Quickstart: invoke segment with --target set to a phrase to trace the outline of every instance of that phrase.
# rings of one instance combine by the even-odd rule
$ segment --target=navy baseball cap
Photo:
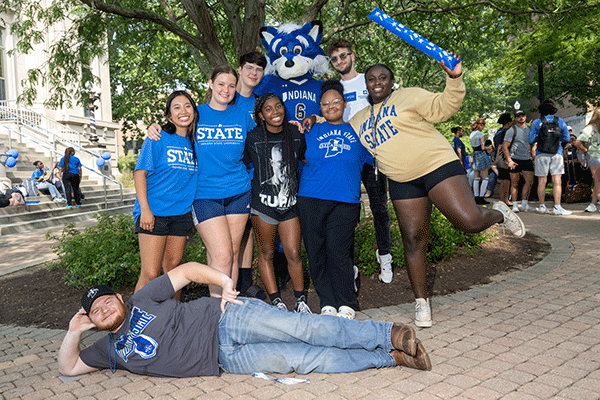
[[[98,298],[102,296],[109,295],[115,295],[115,292],[109,287],[105,285],[96,285],[86,291],[83,295],[81,299],[81,304],[88,315],[92,305],[94,301]]]

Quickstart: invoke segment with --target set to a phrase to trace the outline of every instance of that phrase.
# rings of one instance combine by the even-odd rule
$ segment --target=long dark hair
[[[281,140],[283,163],[288,172],[290,183],[289,189],[291,194],[296,195],[298,191],[298,177],[297,168],[298,164],[294,150],[294,139],[290,128],[284,103],[280,97],[273,93],[268,93],[259,97],[256,101],[253,113],[253,117],[258,126],[261,128],[264,134],[264,153],[267,158],[269,153],[268,142],[268,133],[265,120],[259,117],[259,113],[261,113],[266,101],[272,98],[276,98],[283,106],[283,132],[282,130],[283,140]],[[272,178],[272,174],[271,169],[267,168],[267,179]]]
[[[211,77],[208,79],[214,83],[215,79],[221,74],[230,74],[234,76],[236,80],[236,86],[238,81],[238,76],[236,71],[230,66],[225,64],[226,65],[222,65],[215,67],[211,72]],[[212,90],[210,86],[205,95],[205,102],[210,102],[212,95]],[[234,106],[237,95],[237,91],[232,100],[228,104]]]
[[[164,114],[167,120],[166,124],[162,126],[162,129],[169,134],[175,134],[176,130],[175,126],[172,122],[168,121],[171,116],[170,108],[171,104],[175,98],[179,96],[183,96],[187,98],[190,102],[193,108],[193,112],[194,114],[192,122],[187,129],[186,136],[190,141],[191,146],[193,154],[194,163],[197,164],[197,158],[195,148],[195,144],[196,140],[195,135],[196,127],[199,119],[199,115],[196,104],[192,97],[185,91],[178,90],[171,93],[167,99]]]
[[[69,147],[65,149],[65,151],[63,161],[63,168],[66,174],[67,173],[69,172],[70,162],[70,156],[75,154],[75,150],[73,147]]]

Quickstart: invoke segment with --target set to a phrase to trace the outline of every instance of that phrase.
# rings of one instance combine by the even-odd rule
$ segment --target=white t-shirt
[[[346,81],[342,80],[340,81],[344,88],[344,93],[347,103],[343,118],[345,122],[346,122],[359,111],[369,105],[367,98],[368,97],[368,93],[365,82],[364,74],[358,74],[356,77]]]

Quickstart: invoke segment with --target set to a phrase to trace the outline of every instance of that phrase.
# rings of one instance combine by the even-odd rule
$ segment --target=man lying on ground
[[[422,345],[417,341],[414,330],[408,326],[386,322],[348,320],[336,317],[288,312],[255,299],[238,298],[232,280],[225,274],[200,263],[186,263],[151,281],[124,303],[121,296],[102,284],[91,288],[82,296],[82,308],[72,319],[60,349],[58,358],[59,370],[64,375],[78,375],[104,368],[121,369],[144,375],[181,377],[219,375],[221,370],[231,373],[248,374],[255,372],[274,373],[294,372],[305,374],[310,372],[339,373],[399,365],[426,370],[431,370],[430,361]],[[206,297],[185,304],[173,299],[174,294],[192,281],[222,286],[222,298]],[[81,352],[79,346],[82,333],[94,327],[110,333]]]

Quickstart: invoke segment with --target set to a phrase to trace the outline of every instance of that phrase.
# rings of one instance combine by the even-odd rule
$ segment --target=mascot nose
[[[285,66],[288,68],[292,68],[295,64],[293,60],[288,60],[285,62]]]

